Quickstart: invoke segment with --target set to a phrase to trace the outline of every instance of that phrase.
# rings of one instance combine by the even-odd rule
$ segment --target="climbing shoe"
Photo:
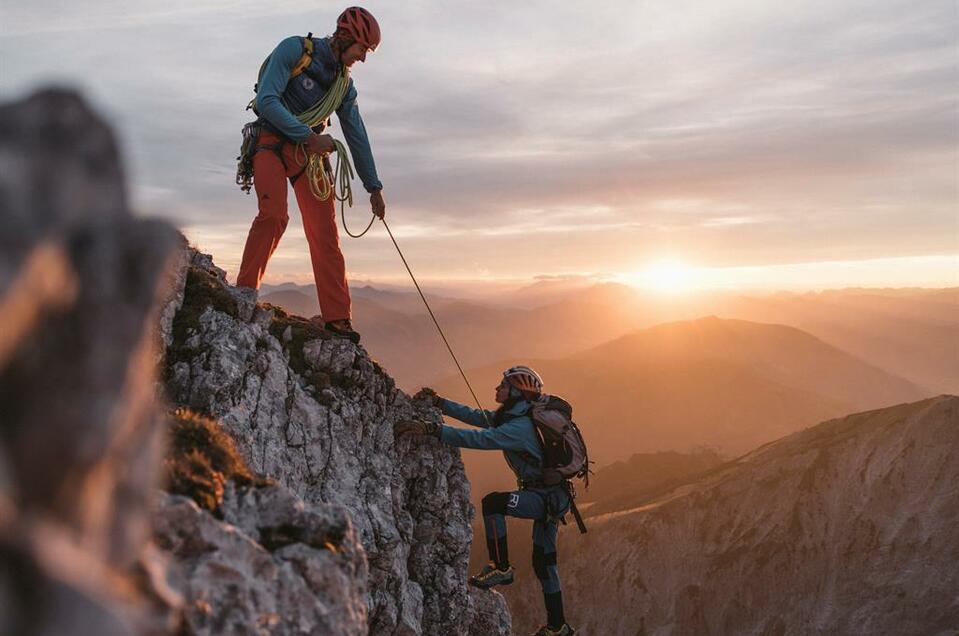
[[[335,337],[347,339],[356,344],[360,342],[360,334],[353,329],[350,319],[343,319],[341,320],[326,322],[323,328],[332,333]]]
[[[504,570],[498,569],[493,563],[489,563],[480,572],[469,579],[470,584],[481,589],[489,589],[497,585],[508,585],[514,582],[514,571],[511,566]]]
[[[531,636],[573,636],[576,631],[567,624],[565,624],[556,630],[550,629],[546,624]]]

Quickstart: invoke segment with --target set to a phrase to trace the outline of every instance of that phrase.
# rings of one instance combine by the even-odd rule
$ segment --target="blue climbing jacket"
[[[542,449],[529,412],[532,406],[528,401],[520,400],[506,411],[506,418],[500,426],[494,426],[495,411],[485,411],[486,419],[482,411],[442,398],[438,406],[444,414],[482,430],[463,429],[442,425],[440,435],[442,441],[456,447],[486,450],[502,450],[507,461],[520,483],[531,484],[542,482]]]
[[[291,78],[291,72],[303,55],[303,37],[292,36],[283,40],[271,54],[257,88],[256,109],[264,121],[276,132],[295,142],[304,142],[311,132],[310,128],[298,120],[294,114],[303,112],[319,101],[326,93],[337,76],[339,65],[326,39],[313,37],[314,49],[312,61],[302,74]],[[366,190],[372,192],[382,189],[382,184],[378,178],[368,136],[357,103],[357,91],[351,78],[345,97],[336,113],[358,174]]]

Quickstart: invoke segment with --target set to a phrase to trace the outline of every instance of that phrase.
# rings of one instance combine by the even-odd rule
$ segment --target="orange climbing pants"
[[[277,135],[265,130],[260,133],[257,151],[253,158],[254,186],[258,203],[258,213],[249,231],[236,284],[259,289],[268,262],[276,248],[288,224],[287,194],[287,179],[291,180],[302,218],[311,258],[320,308],[324,321],[332,321],[351,318],[351,302],[345,269],[345,262],[339,243],[333,196],[324,201],[317,200],[311,192],[303,166],[299,165],[294,155],[295,147],[291,142],[284,143]]]

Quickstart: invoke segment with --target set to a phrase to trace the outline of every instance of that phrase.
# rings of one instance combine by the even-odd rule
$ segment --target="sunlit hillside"
[[[531,361],[546,381],[546,390],[566,397],[574,406],[576,419],[587,437],[592,457],[600,467],[636,453],[666,450],[686,451],[705,444],[727,453],[740,452],[828,418],[850,412],[918,399],[930,393],[905,380],[872,366],[793,327],[711,318],[665,324],[636,332],[590,350],[560,359]],[[508,486],[509,477],[497,454],[466,450],[464,454],[471,478],[481,492],[486,485]],[[522,361],[514,358],[468,372],[477,387],[492,387],[497,381],[503,367]],[[463,402],[470,399],[460,379],[452,375],[436,386],[441,392]]]
[[[854,289],[802,294],[788,293],[746,295],[704,292],[673,297],[645,292],[624,285],[542,282],[533,286],[478,302],[431,294],[430,301],[462,364],[471,368],[506,359],[555,358],[573,354],[615,339],[634,330],[670,321],[694,319],[707,315],[794,326],[869,363],[933,391],[959,391],[959,289]],[[416,292],[387,291],[360,285],[354,291],[354,316],[368,350],[396,375],[399,384],[410,391],[435,381],[456,370]],[[261,298],[307,317],[320,311],[312,287],[271,290]],[[527,289],[532,308],[519,306]]]

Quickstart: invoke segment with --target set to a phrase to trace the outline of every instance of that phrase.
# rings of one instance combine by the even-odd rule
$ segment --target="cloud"
[[[776,262],[782,259],[879,257],[902,253],[940,253],[957,247],[959,56],[955,44],[958,17],[952,1],[736,2],[610,3],[601,12],[573,3],[441,2],[418,0],[403,3],[369,2],[384,27],[383,46],[354,72],[394,226],[432,275],[455,272],[459,262],[485,263],[493,273],[562,274],[627,267],[639,250],[688,251],[720,264]],[[291,32],[327,33],[340,5],[325,2],[304,12],[303,2],[234,0],[149,2],[39,0],[3,7],[4,32],[0,37],[0,90],[8,96],[50,79],[83,87],[121,132],[139,209],[168,216],[238,257],[256,203],[233,185],[234,161],[257,67],[273,45]],[[349,245],[351,266],[376,275],[384,267],[382,239]],[[283,249],[300,258],[301,240],[286,238]],[[358,182],[359,206],[350,213],[354,224],[366,214]],[[57,47],[35,47],[53,36]]]

